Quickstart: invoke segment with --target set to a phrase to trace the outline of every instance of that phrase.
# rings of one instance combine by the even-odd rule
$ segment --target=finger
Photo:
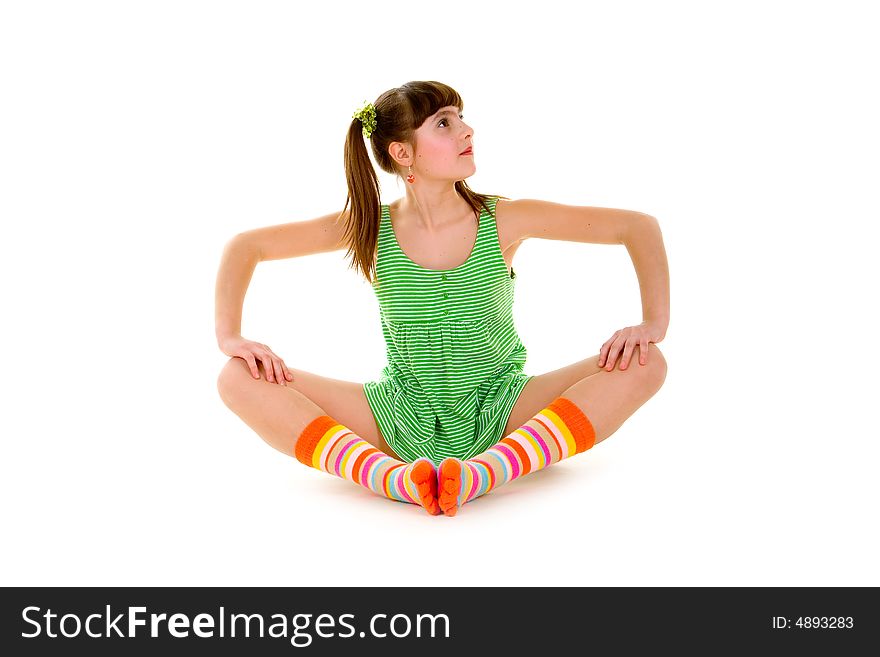
[[[251,373],[254,378],[259,379],[260,377],[258,368],[254,357],[252,354],[248,353],[246,357],[244,358],[248,364]]]
[[[607,353],[608,347],[608,343],[606,342],[601,346],[597,363],[599,367],[602,367],[605,358]]]
[[[293,376],[288,367],[282,362],[283,368],[284,368],[285,376],[287,380],[292,382],[293,380]]]
[[[601,347],[598,361],[598,365],[602,367],[608,355],[611,346],[614,340],[617,335],[616,331]]]
[[[635,347],[635,342],[631,340],[628,340],[625,345],[621,361],[620,369],[625,370],[628,366],[632,356],[632,353]]]
[[[609,352],[608,356],[603,366],[604,370],[609,372],[614,369],[617,358],[617,352],[612,348]]]
[[[274,383],[274,366],[271,357],[267,352],[261,359],[266,375],[267,380]]]
[[[284,375],[280,358],[276,357],[272,359],[275,375],[275,379],[279,384],[284,385],[286,381]]]
[[[611,371],[613,370],[619,354],[621,347],[620,342],[616,340],[610,347],[608,355],[605,366],[606,371]]]
[[[648,346],[648,342],[646,338],[640,340],[639,346],[640,350],[640,355],[639,357],[641,365],[645,365],[647,361]]]

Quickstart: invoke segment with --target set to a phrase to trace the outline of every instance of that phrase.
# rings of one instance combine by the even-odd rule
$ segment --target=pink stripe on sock
[[[354,476],[354,468],[361,455],[374,449],[376,449],[365,441],[363,441],[358,446],[351,450],[351,453],[346,463],[346,469],[344,473],[344,478],[350,481],[355,481]]]
[[[361,479],[360,484],[367,488],[370,488],[370,482],[369,473],[374,463],[383,457],[383,453],[376,453],[368,457],[361,471]]]
[[[565,458],[566,451],[563,448],[559,440],[553,431],[551,431],[543,421],[541,421],[539,417],[535,417],[536,421],[543,426],[547,430],[557,447],[558,452],[560,460]]]
[[[499,451],[507,458],[511,468],[511,480],[516,478],[519,476],[520,470],[518,459],[511,449],[501,443],[498,443],[491,448]]]
[[[403,479],[405,475],[407,466],[404,464],[396,466],[392,471],[390,476],[393,483],[399,494],[406,500],[414,504],[420,504],[414,500],[413,500],[406,488]]]
[[[329,458],[334,446],[348,435],[353,435],[353,432],[346,429],[340,429],[328,442],[325,446],[321,456],[322,462],[321,464],[324,471],[329,472]]]
[[[560,448],[560,459],[564,459],[570,456],[568,447],[568,443],[565,438],[561,433],[561,431],[557,424],[549,417],[543,414],[539,414],[536,418],[551,434],[559,446]]]
[[[534,438],[541,448],[545,456],[545,466],[550,464],[551,460],[551,456],[550,451],[546,443],[536,431],[532,428],[528,426],[521,427],[530,434]]]
[[[334,471],[336,475],[342,477],[340,470],[341,463],[346,453],[351,447],[353,445],[363,439],[356,437],[348,442],[339,453],[336,460],[335,464]]]
[[[465,498],[465,503],[471,500],[473,495],[476,493],[480,479],[480,477],[476,467],[466,461],[462,462],[467,466],[471,473],[472,477],[471,486],[468,493]]]

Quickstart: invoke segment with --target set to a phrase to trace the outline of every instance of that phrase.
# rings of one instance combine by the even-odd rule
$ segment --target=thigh
[[[503,434],[504,438],[524,424],[561,395],[561,393],[579,381],[603,370],[598,364],[599,353],[588,358],[550,372],[532,377],[524,387],[512,410]]]
[[[384,440],[364,391],[364,384],[321,376],[301,369],[289,368],[295,380],[286,384],[302,393],[325,411],[327,415],[351,430],[357,435],[385,453],[397,459],[402,460]]]
[[[268,381],[262,362],[257,361],[260,376],[259,380],[253,379],[244,360],[240,358],[231,358],[241,367],[234,370],[241,370],[240,385],[273,386],[277,389],[289,388],[299,392],[319,407],[334,420],[346,427],[378,449],[395,458],[401,460],[384,440],[368,402],[361,383],[329,378],[304,370],[287,366],[293,376],[293,381],[280,384]]]

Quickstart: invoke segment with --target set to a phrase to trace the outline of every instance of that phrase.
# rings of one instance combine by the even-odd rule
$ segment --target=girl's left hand
[[[609,371],[613,370],[618,357],[622,355],[620,369],[625,370],[629,363],[635,347],[639,345],[639,363],[644,366],[647,362],[648,344],[660,342],[664,338],[665,331],[659,324],[651,322],[644,322],[636,326],[627,327],[617,331],[602,345],[599,356],[598,365]]]

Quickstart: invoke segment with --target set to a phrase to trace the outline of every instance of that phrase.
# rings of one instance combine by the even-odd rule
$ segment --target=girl
[[[650,215],[626,210],[575,206],[475,193],[464,181],[475,172],[473,130],[464,120],[462,97],[444,83],[411,82],[387,91],[355,113],[347,134],[344,156],[349,195],[343,210],[316,219],[253,230],[236,235],[225,247],[216,283],[216,326],[219,348],[230,358],[217,378],[222,401],[270,445],[312,467],[352,481],[390,499],[420,505],[433,515],[454,516],[461,505],[513,480],[584,451],[611,435],[662,386],[666,373],[666,361],[655,344],[664,338],[669,319],[669,286],[666,256],[658,221]],[[328,378],[290,367],[267,345],[242,338],[240,328],[244,297],[257,262],[343,249],[352,257],[352,266],[370,282],[377,296],[388,361],[380,379],[362,384]],[[515,278],[512,259],[520,244],[528,237],[626,245],[640,281],[643,322],[614,332],[594,356],[540,376],[523,373],[526,351],[511,320]],[[367,139],[381,170],[406,178],[406,196],[388,205],[381,204],[378,180],[366,148]]]

